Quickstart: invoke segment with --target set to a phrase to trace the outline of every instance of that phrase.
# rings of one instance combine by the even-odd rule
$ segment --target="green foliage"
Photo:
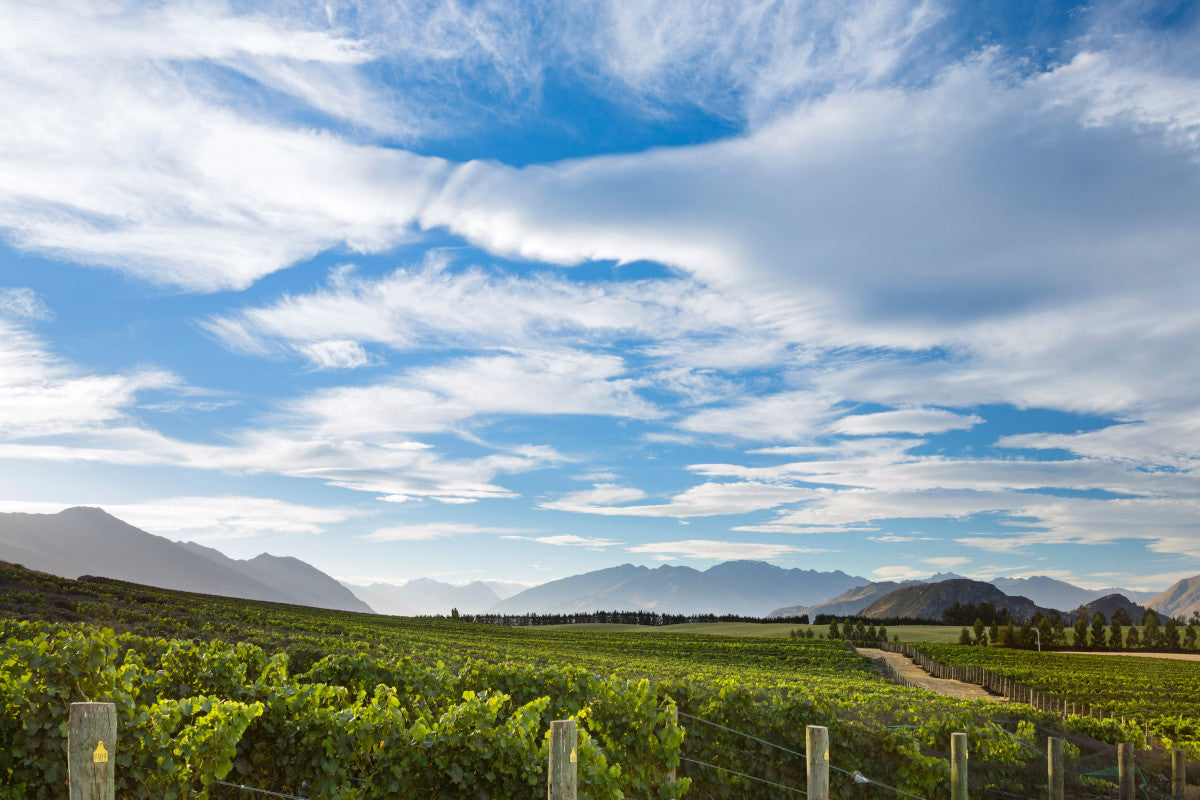
[[[1081,616],[1074,624],[1073,637],[1073,646],[1077,649],[1086,649],[1088,646],[1088,621]]]
[[[807,724],[830,728],[832,762],[922,796],[934,796],[945,786],[950,733],[966,731],[973,753],[1001,765],[1038,758],[1024,739],[1031,723],[1052,727],[1059,723],[1024,706],[955,700],[886,683],[843,640],[822,638],[768,639],[697,635],[515,629],[446,620],[410,620],[174,593],[110,581],[67,582],[30,572],[16,592],[0,586],[0,607],[10,619],[77,620],[80,608],[103,617],[105,627],[0,621],[0,786],[12,787],[12,797],[61,797],[65,773],[62,745],[68,703],[74,699],[112,699],[118,706],[121,745],[115,755],[124,796],[204,797],[219,778],[277,791],[335,800],[404,797],[531,797],[544,791],[547,730],[552,719],[578,720],[581,795],[600,800],[630,797],[675,800],[683,796],[759,800],[778,796],[766,787],[679,761],[681,755],[790,785],[804,786],[804,759],[692,719],[698,716],[801,753]],[[1184,705],[1164,719],[1160,735],[1187,742],[1194,709]],[[848,797],[875,796],[840,772],[833,773],[833,794]],[[956,649],[979,655],[1032,653],[973,647]]]
[[[1200,720],[1200,671],[1193,662],[1161,658],[1135,658],[1089,654],[1042,653],[994,648],[961,648],[956,646],[925,644],[920,648],[932,658],[951,666],[981,666],[1026,685],[1047,691],[1067,701],[1101,710],[1110,718],[1102,721],[1083,716],[1071,718],[1071,727],[1110,742],[1141,740],[1137,732],[1149,725],[1151,732],[1169,739],[1178,747],[1200,756],[1200,737],[1194,720]],[[1136,646],[1137,628],[1131,627],[1128,634],[1132,646]],[[1126,729],[1110,717],[1125,717],[1128,721]]]

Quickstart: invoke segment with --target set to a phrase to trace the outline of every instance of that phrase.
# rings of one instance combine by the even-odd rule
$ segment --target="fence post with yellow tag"
[[[110,703],[71,703],[68,734],[69,800],[113,800],[115,792],[115,764],[117,727],[115,705]]]
[[[577,790],[578,733],[576,719],[551,721],[550,732],[548,774],[548,800],[576,800]]]

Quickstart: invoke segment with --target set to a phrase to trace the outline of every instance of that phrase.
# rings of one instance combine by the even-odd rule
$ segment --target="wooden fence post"
[[[71,703],[68,727],[69,800],[113,800],[115,793],[115,767],[117,724],[114,703]]]
[[[967,800],[968,794],[968,748],[967,733],[952,733],[951,738],[951,800]]]
[[[1118,747],[1119,799],[1120,800],[1135,800],[1135,777],[1136,765],[1134,759],[1134,751],[1132,743],[1120,743]]]
[[[810,725],[806,729],[807,800],[829,800],[829,741],[827,727]]]
[[[550,730],[548,781],[548,800],[576,800],[577,792],[577,746],[578,742],[577,725],[575,719],[551,721]]]
[[[666,778],[668,785],[675,783],[677,776],[677,772],[675,767],[668,770]],[[670,707],[670,713],[672,721],[676,726],[678,723],[678,711],[676,705],[672,704]]]
[[[1048,800],[1064,800],[1065,794],[1065,741],[1061,738],[1049,737],[1047,744],[1048,778]]]
[[[1173,800],[1184,800],[1186,789],[1186,760],[1184,751],[1175,748],[1172,752],[1172,774]]]

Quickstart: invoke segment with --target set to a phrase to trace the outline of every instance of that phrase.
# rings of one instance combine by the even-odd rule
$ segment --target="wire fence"
[[[282,800],[314,800],[311,798],[252,787],[240,784],[232,783],[220,780],[213,780],[213,785],[240,790],[245,792],[278,798],[282,798]]]
[[[799,759],[807,759],[806,753],[785,746],[701,717],[679,711],[678,717],[693,720],[767,746]],[[859,770],[848,770],[830,762],[828,766],[830,770],[845,775],[854,783],[861,786],[874,786],[914,800],[926,800],[926,799],[865,775]],[[747,778],[757,782],[771,785],[805,794],[792,787],[748,775],[742,772],[713,765],[681,756],[680,761],[707,767]]]

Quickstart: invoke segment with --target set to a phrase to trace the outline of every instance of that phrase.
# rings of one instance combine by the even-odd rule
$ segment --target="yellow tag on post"
[[[102,740],[97,745],[93,753],[93,763],[99,764],[108,762],[109,758],[109,754]]]

